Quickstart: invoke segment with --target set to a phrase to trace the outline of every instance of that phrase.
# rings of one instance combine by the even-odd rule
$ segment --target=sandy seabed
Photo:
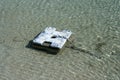
[[[120,0],[0,0],[0,80],[120,80]],[[73,44],[78,48],[86,50],[84,51],[75,49],[67,48],[60,54],[55,55],[47,54],[45,52],[27,48],[26,47],[29,41],[33,39],[38,33],[48,26],[52,26],[61,29],[67,29],[71,30],[74,34],[75,40]],[[93,55],[88,54],[86,51],[93,53]]]

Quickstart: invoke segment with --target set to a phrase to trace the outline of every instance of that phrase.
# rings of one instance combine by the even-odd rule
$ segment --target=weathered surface
[[[0,80],[120,80],[120,24],[120,0],[0,0]],[[75,35],[75,41],[71,47],[65,49],[62,54],[54,55],[47,54],[41,51],[32,50],[25,47],[32,38],[41,31],[48,26],[53,26],[59,29],[70,29]],[[99,60],[96,56],[101,58]],[[85,54],[88,52],[89,54]]]

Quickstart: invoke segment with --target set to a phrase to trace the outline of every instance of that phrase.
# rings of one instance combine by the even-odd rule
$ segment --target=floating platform
[[[71,31],[67,30],[57,31],[56,28],[52,27],[46,27],[48,28],[44,28],[46,29],[44,30],[37,35],[30,43],[30,46],[33,48],[42,50],[52,53],[57,54],[57,53],[62,51],[69,38],[71,37],[72,33]]]

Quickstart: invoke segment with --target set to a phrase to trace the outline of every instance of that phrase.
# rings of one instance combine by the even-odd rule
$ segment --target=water
[[[33,0],[0,0],[0,80],[120,80],[120,35],[120,1],[118,0]],[[65,50],[60,54],[55,55],[47,54],[44,52],[31,49],[25,47],[31,39],[35,36],[41,31],[48,26],[53,26],[59,29],[68,29],[75,33],[74,34],[75,40],[74,45],[78,48],[86,50],[86,51],[77,50],[69,48],[65,48]],[[94,55],[87,54],[85,53],[88,51]]]

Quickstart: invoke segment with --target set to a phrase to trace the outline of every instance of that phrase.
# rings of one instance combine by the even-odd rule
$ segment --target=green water
[[[0,80],[120,80],[120,0],[0,0]],[[93,56],[83,51],[76,50],[69,48],[65,48],[65,50],[60,54],[55,55],[47,54],[44,52],[31,49],[25,47],[31,39],[32,39],[41,31],[48,26],[52,26],[61,29],[67,29],[71,30],[74,34],[75,41],[73,44],[77,47],[93,53]]]

